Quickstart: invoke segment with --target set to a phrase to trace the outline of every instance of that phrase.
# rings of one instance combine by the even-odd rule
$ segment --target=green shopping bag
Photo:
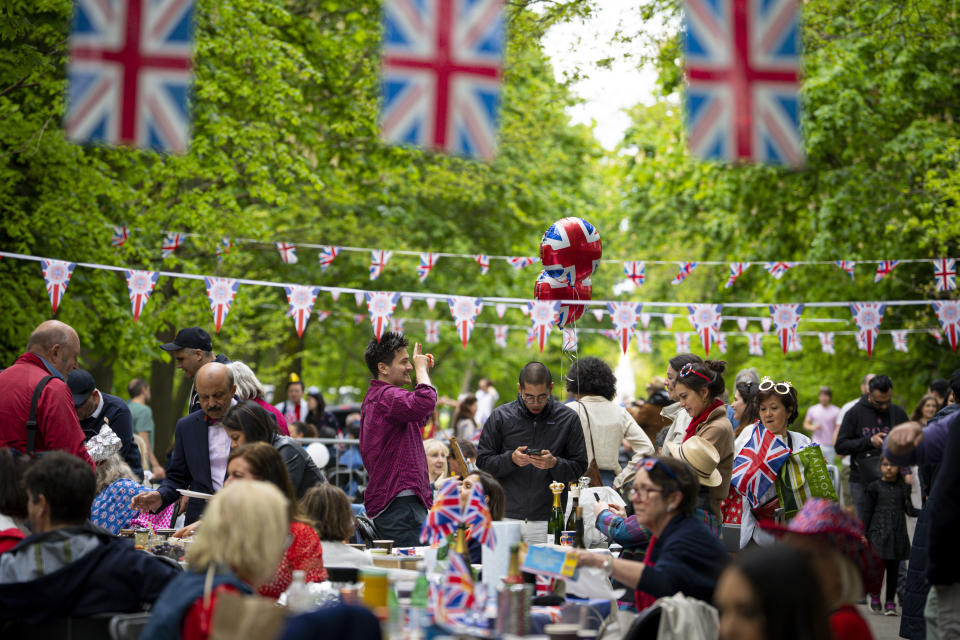
[[[836,502],[838,499],[824,459],[818,444],[813,444],[793,452],[780,470],[776,483],[778,497],[786,519],[792,519],[809,498],[823,498]]]

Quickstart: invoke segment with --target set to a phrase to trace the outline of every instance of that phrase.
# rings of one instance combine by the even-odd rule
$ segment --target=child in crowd
[[[885,458],[881,462],[880,471],[881,477],[867,486],[865,490],[865,501],[864,522],[867,538],[884,562],[886,574],[886,595],[883,613],[889,616],[897,616],[895,600],[898,577],[898,569],[900,561],[908,559],[910,551],[910,542],[907,529],[906,516],[917,517],[919,512],[912,503],[910,487],[906,484],[899,467],[894,465]],[[881,612],[879,593],[870,595],[870,608],[877,613]]]

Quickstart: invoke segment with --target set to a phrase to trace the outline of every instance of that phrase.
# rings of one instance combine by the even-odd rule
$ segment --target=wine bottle
[[[569,494],[569,498],[572,499],[572,506],[564,530],[570,531],[575,529],[576,523],[576,511],[579,505],[579,499],[580,489],[579,485],[571,482]]]
[[[552,541],[556,546],[560,544],[561,533],[564,525],[563,513],[561,507],[561,496],[565,487],[563,483],[557,481],[550,483],[549,487],[553,494],[553,505],[551,515],[548,521],[547,542]]]
[[[584,538],[584,525],[581,506],[577,505],[576,510],[575,529],[574,548],[586,549]]]
[[[495,629],[497,636],[508,634],[519,636],[527,635],[530,631],[530,604],[532,597],[532,587],[524,583],[519,560],[519,545],[512,545],[508,573],[497,588],[497,614]]]

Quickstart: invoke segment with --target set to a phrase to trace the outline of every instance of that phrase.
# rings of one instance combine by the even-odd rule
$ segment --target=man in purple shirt
[[[402,334],[387,332],[378,340],[371,340],[365,352],[365,361],[373,377],[361,407],[360,453],[370,479],[363,498],[367,514],[372,518],[381,538],[394,540],[394,546],[415,546],[419,544],[419,535],[432,500],[422,436],[422,429],[435,410],[438,395],[429,378],[432,357],[424,354],[420,344],[415,344],[412,358],[408,353],[408,342]],[[412,392],[402,388],[411,383],[411,370],[416,372],[417,383]]]

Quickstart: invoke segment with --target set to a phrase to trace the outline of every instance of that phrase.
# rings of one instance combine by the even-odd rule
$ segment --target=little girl
[[[899,468],[884,458],[881,462],[880,471],[881,477],[867,486],[865,490],[865,501],[864,522],[867,538],[884,562],[886,574],[886,596],[883,614],[896,617],[897,611],[894,599],[897,591],[898,571],[899,563],[909,557],[910,543],[907,529],[906,516],[916,517],[920,512],[912,505],[910,488],[903,479]],[[881,612],[879,594],[871,594],[871,609],[877,613]]]

